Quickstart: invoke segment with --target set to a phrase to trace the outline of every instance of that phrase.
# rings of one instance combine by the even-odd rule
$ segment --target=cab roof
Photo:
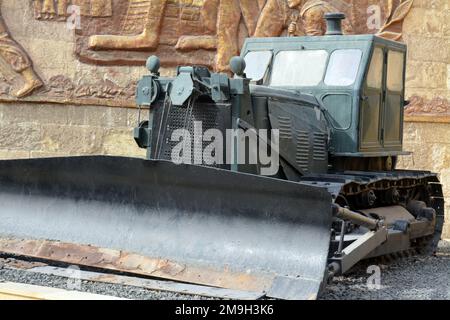
[[[354,47],[366,48],[371,47],[375,44],[394,49],[406,52],[407,46],[403,43],[387,39],[374,35],[349,35],[327,36],[315,36],[293,37],[256,38],[247,38],[244,44],[242,52],[243,57],[248,51],[269,50],[277,51],[282,50],[307,49],[308,44],[313,45],[314,49],[320,48],[327,49]],[[301,48],[302,44],[307,47]]]

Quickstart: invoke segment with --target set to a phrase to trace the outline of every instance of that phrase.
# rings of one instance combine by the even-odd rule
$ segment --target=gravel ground
[[[326,300],[369,300],[373,299],[382,300],[440,300],[445,299],[450,301],[450,243],[441,247],[437,256],[427,257],[421,256],[402,259],[386,264],[378,265],[380,272],[380,286],[370,288],[367,284],[371,276],[367,271],[371,264],[367,262],[360,263],[346,276],[337,278],[327,288],[321,299]],[[205,299],[195,296],[153,291],[135,287],[84,281],[82,281],[82,290],[86,292],[114,296],[122,298],[145,300],[170,300],[175,299],[180,300]],[[0,281],[6,281],[23,283],[67,289],[67,278],[33,273],[22,270],[14,270],[4,267],[0,262]]]
[[[397,260],[391,263],[383,265],[378,265],[380,272],[380,287],[373,286],[374,282],[370,278],[373,274],[372,268],[369,274],[367,269],[371,267],[370,263],[364,262],[359,263],[351,272],[344,277],[335,278],[332,284],[328,286],[321,299],[326,300],[450,300],[450,243],[445,245],[443,242],[437,256],[420,256]]]
[[[367,272],[369,265],[365,264],[361,264],[355,268],[355,270],[343,277],[336,278],[332,284],[328,286],[321,299],[326,300],[450,300],[450,256],[442,256],[438,257],[427,257],[411,258],[388,265],[383,265],[379,266],[381,270],[380,286],[378,288],[373,286],[369,279],[372,273]]]

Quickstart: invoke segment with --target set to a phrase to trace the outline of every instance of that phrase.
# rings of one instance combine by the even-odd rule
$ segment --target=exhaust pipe
[[[324,15],[327,23],[327,31],[325,35],[343,35],[342,22],[346,17],[345,14],[341,13],[328,13]]]

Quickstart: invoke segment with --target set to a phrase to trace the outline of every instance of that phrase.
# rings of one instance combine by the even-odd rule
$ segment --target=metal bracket
[[[340,256],[335,256],[329,260],[339,265],[339,270],[333,275],[340,274],[344,274],[358,262],[363,259],[367,256],[374,250],[386,241],[388,236],[388,231],[386,227],[382,227],[376,231],[370,231],[361,236],[361,237],[345,248],[341,252]]]

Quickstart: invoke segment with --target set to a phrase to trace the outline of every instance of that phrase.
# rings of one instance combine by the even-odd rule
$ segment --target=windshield
[[[267,72],[270,63],[272,59],[272,51],[254,51],[252,52],[248,52],[245,57],[246,67],[245,71],[247,78],[251,79],[254,81],[259,81],[263,79]]]
[[[326,67],[328,56],[327,50],[303,50],[301,51],[282,51],[277,54],[274,61],[270,86],[289,86],[293,87],[302,86],[316,86],[322,81]]]
[[[282,51],[277,54],[274,60],[270,85],[273,86],[296,87],[315,86],[319,85],[323,79],[325,84],[329,86],[349,86],[355,83],[359,71],[362,58],[362,51],[359,49],[340,49],[332,52],[328,63],[328,52],[324,50],[316,50]]]

